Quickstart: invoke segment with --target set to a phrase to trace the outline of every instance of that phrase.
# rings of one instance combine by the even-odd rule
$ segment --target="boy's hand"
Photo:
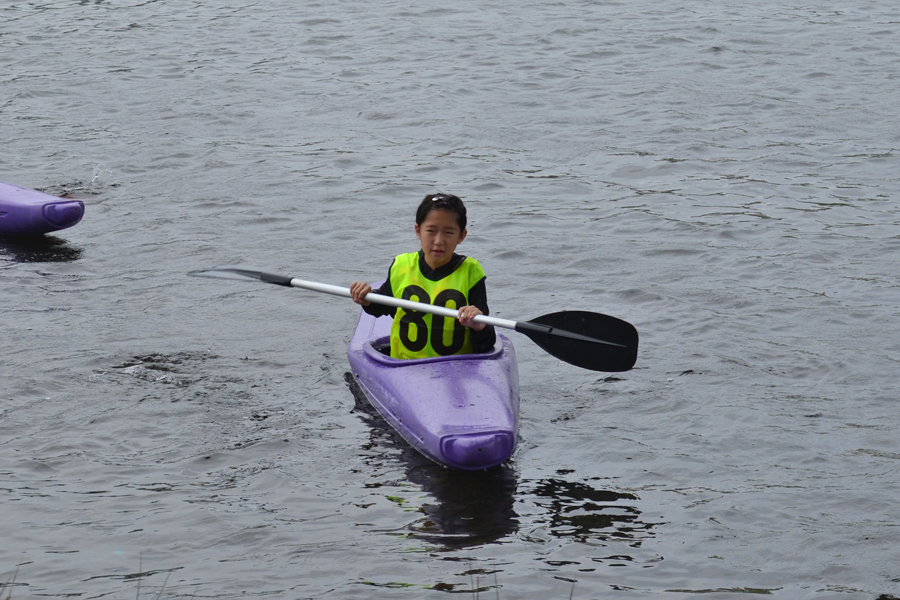
[[[471,328],[474,331],[480,331],[485,328],[485,324],[472,322],[475,316],[484,314],[477,307],[469,305],[471,306],[465,306],[459,309],[458,314],[458,320],[463,326]]]
[[[371,302],[364,300],[365,296],[372,291],[371,286],[366,283],[357,281],[350,285],[351,298],[352,298],[354,302],[363,306],[367,306],[371,304]]]

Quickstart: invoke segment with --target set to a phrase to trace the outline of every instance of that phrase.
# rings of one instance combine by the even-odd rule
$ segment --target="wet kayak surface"
[[[86,203],[79,225],[35,240],[0,240],[0,477],[4,522],[0,575],[3,597],[423,598],[450,592],[494,598],[833,598],[856,600],[900,597],[896,527],[900,445],[895,434],[900,242],[896,89],[898,34],[894,4],[879,0],[855,7],[677,3],[371,4],[274,1],[233,6],[210,2],[48,2],[0,7],[0,180]],[[591,373],[560,362],[514,332],[521,396],[518,444],[510,462],[481,474],[442,470],[415,452],[353,393],[346,352],[359,310],[347,300],[277,286],[190,278],[189,270],[241,263],[338,286],[384,278],[393,255],[417,249],[413,211],[425,193],[460,194],[469,209],[468,237],[457,249],[484,265],[492,315],[518,320],[566,309],[603,312],[632,322],[642,335],[637,365],[628,373]]]

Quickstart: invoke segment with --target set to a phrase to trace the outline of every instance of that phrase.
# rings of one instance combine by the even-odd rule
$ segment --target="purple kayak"
[[[362,311],[348,350],[348,356],[353,375],[371,403],[382,416],[411,446],[436,463],[456,469],[481,470],[501,464],[512,455],[516,444],[519,407],[518,375],[514,349],[508,338],[498,334],[494,349],[488,353],[410,360],[394,359],[380,350],[389,351],[391,317],[374,317]]]
[[[0,235],[31,235],[42,234],[70,227],[76,224],[82,219],[84,212],[84,203],[79,200],[66,199],[6,183],[0,182]]]

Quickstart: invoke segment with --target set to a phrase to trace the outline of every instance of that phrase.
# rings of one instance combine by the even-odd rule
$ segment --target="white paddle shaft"
[[[456,319],[458,315],[458,310],[454,309],[381,295],[371,292],[365,296],[365,300],[378,304],[403,308],[407,310],[413,310]],[[352,298],[349,288],[308,281],[293,277],[290,281],[291,286],[345,297]],[[473,318],[473,322],[516,330],[516,321],[481,315]]]

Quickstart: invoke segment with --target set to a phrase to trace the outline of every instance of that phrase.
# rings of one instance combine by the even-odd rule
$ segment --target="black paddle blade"
[[[252,268],[241,265],[234,266],[223,266],[189,272],[188,275],[193,276],[208,277],[246,281],[251,280],[260,281],[279,285],[290,286],[291,277],[267,273]]]
[[[542,316],[527,322],[518,322],[515,330],[526,335],[547,352],[559,359],[579,367],[595,371],[620,372],[630,370],[636,362],[638,346],[638,333],[634,326],[627,322],[617,318],[597,313],[582,311],[563,311]]]

